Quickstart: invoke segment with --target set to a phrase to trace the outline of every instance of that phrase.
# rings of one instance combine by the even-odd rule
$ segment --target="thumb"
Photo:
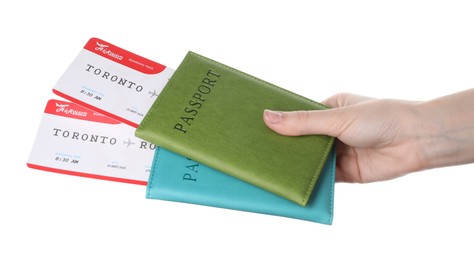
[[[336,109],[305,111],[298,111],[286,112],[274,111],[266,109],[263,116],[264,121],[267,126],[274,131],[282,135],[292,136],[309,135],[321,134],[324,135],[336,136],[340,133],[343,122],[343,118],[335,114],[342,114]]]

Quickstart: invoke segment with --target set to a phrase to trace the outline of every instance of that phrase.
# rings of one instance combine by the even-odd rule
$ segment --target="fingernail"
[[[272,110],[265,109],[264,113],[264,117],[266,121],[273,124],[277,124],[280,122],[283,115],[281,112],[272,111]]]

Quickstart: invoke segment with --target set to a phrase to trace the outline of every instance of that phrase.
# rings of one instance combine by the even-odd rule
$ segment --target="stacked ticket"
[[[27,164],[31,168],[60,173],[122,182],[146,185],[154,154],[155,146],[134,136],[135,130],[175,70],[130,52],[98,38],[91,38],[77,56],[53,88],[53,92],[66,100],[54,99],[48,100]]]

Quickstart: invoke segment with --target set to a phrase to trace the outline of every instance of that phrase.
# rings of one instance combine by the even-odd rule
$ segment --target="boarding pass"
[[[136,128],[140,123],[149,109],[175,70],[140,56],[98,38],[91,38],[70,65],[53,88],[54,93],[66,99],[103,114]]]
[[[135,128],[78,104],[66,101],[51,99],[47,104],[27,164],[31,168],[60,173],[130,183],[146,185],[148,178],[156,146],[134,136]]]

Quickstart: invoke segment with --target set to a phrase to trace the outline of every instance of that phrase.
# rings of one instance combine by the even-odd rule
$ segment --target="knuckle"
[[[309,115],[309,111],[302,110],[296,112],[297,116],[296,126],[296,130],[299,134],[303,134],[306,132]]]

